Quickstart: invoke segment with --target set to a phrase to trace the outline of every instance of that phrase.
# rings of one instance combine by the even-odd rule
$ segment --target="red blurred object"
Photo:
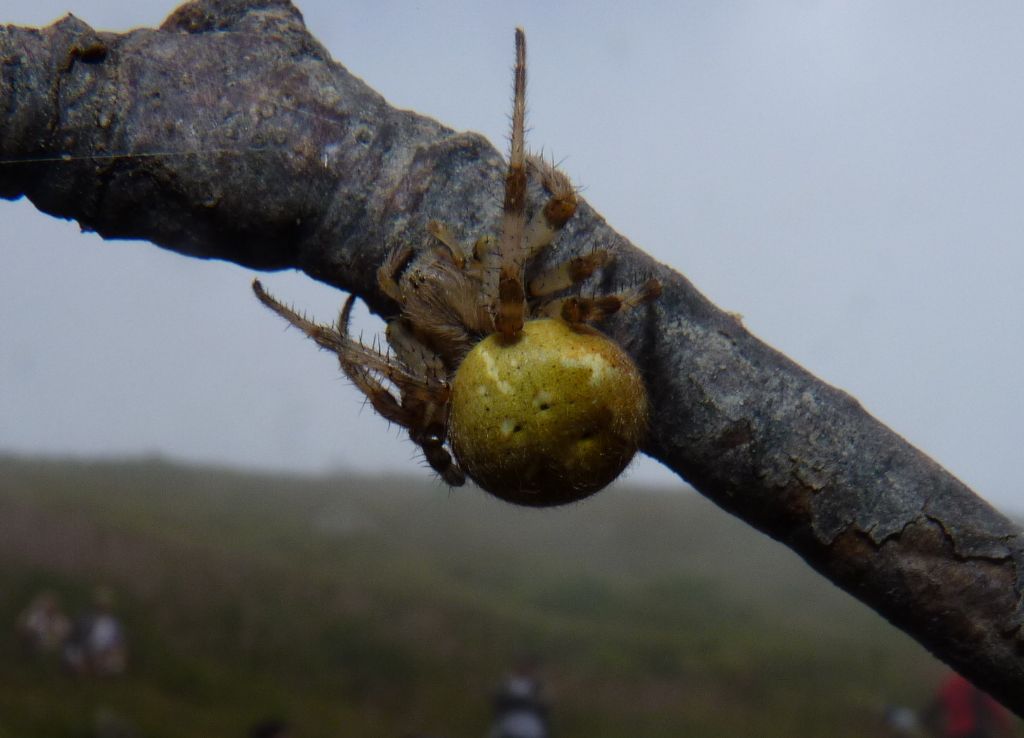
[[[1008,711],[999,703],[959,674],[952,673],[940,686],[929,714],[934,719],[927,721],[939,729],[937,734],[945,738],[992,738],[1011,735],[1011,721]]]

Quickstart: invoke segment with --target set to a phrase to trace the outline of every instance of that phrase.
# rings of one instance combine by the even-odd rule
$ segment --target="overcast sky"
[[[1017,478],[1024,412],[1020,375],[1024,356],[1024,258],[1019,244],[1024,225],[1024,5],[1018,2],[775,1],[622,2],[308,2],[299,3],[309,26],[337,59],[395,104],[504,142],[514,25],[524,25],[530,42],[529,144],[558,156],[592,205],[637,245],[684,273],[719,306],[743,314],[748,328],[822,378],[856,395],[867,408],[992,501],[1019,512],[1024,506]],[[251,467],[313,471],[338,468],[417,470],[413,446],[362,405],[331,359],[258,305],[249,290],[252,272],[229,264],[192,260],[137,242],[104,242],[70,224],[39,215],[27,201],[0,202],[0,451],[96,455],[149,454]],[[174,5],[150,0],[15,0],[0,11],[0,22],[45,25],[69,10],[101,30],[158,24]],[[324,318],[333,317],[343,296],[298,274],[264,275],[269,290]],[[672,475],[647,458],[632,469],[634,480],[671,484]]]

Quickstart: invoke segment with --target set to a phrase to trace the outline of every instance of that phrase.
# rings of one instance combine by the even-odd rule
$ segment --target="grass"
[[[402,478],[309,478],[257,475],[149,461],[96,463],[0,458],[0,628],[0,712],[0,738],[90,736],[98,710],[122,716],[151,738],[245,736],[246,726],[267,715],[287,716],[301,737],[406,735],[416,731],[454,738],[485,735],[490,694],[506,669],[525,656],[539,657],[559,738],[828,735],[837,737],[875,734],[884,704],[922,705],[944,670],[925,650],[815,574],[791,553],[690,493],[656,494],[622,486],[565,510],[517,510],[474,491],[450,491],[427,482]],[[56,589],[71,609],[84,608],[97,584],[111,585],[132,640],[131,675],[99,682],[69,678],[53,663],[29,658],[17,649],[12,628],[19,611],[40,588]]]

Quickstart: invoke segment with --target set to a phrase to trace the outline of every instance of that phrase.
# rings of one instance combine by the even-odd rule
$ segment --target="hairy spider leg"
[[[266,291],[258,279],[253,281],[252,288],[260,302],[312,339],[321,347],[340,355],[346,348],[344,338],[333,328],[315,323],[277,300]]]
[[[525,259],[525,244],[527,177],[525,158],[525,131],[526,45],[524,31],[518,27],[515,33],[516,63],[515,67],[511,141],[508,171],[506,175],[502,225],[498,251],[499,268],[494,321],[495,329],[506,339],[512,340],[520,333],[525,317],[526,308],[523,284],[523,271]],[[489,262],[494,253],[488,251]],[[485,269],[492,266],[485,261]],[[488,288],[491,279],[488,274]]]
[[[483,272],[475,256],[468,256],[443,224],[435,223],[436,244],[419,250],[408,247],[394,250],[378,271],[378,283],[382,291],[401,306],[401,316],[406,326],[418,340],[439,356],[448,370],[454,371],[463,357],[480,337],[493,331],[493,322],[488,304],[482,304],[479,297],[482,287]]]
[[[540,177],[542,185],[550,197],[545,206],[535,213],[526,227],[525,236],[525,261],[528,262],[536,257],[543,249],[549,245],[574,214],[578,203],[576,191],[568,177],[543,157],[531,155],[527,157],[527,163]]]
[[[538,312],[549,317],[559,317],[573,325],[590,322],[599,322],[622,310],[630,310],[658,297],[662,290],[660,282],[656,278],[651,278],[642,284],[615,294],[593,297],[571,296],[550,301],[541,306]]]
[[[596,249],[591,252],[555,265],[534,277],[529,283],[527,293],[532,298],[545,297],[559,291],[567,289],[582,282],[598,269],[607,265],[613,258],[609,251],[602,249]]]
[[[471,255],[457,238],[448,225],[440,221],[432,220],[427,223],[427,231],[438,241],[446,246],[453,261],[457,267],[464,268],[469,260],[471,259]]]
[[[448,372],[441,357],[421,341],[417,339],[413,330],[404,318],[398,318],[387,322],[385,335],[388,343],[403,364],[422,376],[435,383],[444,384]]]
[[[443,446],[447,423],[448,390],[447,386],[415,373],[415,367],[400,366],[401,356],[395,360],[348,337],[348,328],[354,297],[348,297],[341,311],[336,328],[314,323],[269,295],[258,280],[253,281],[253,290],[262,303],[323,347],[335,353],[345,374],[367,398],[376,411],[386,419],[406,429],[411,439],[421,447],[428,462],[449,485],[458,486],[464,484],[465,477]],[[402,400],[397,399],[374,374],[384,376],[398,388]]]
[[[412,348],[412,335],[403,336],[400,327],[392,331],[389,323],[388,339],[399,359],[411,373],[423,370],[419,376],[400,370],[382,354],[348,338],[348,328],[354,297],[350,295],[343,307],[337,323],[337,333],[362,350],[362,354],[383,358],[390,371],[368,366],[339,355],[339,360],[345,373],[367,397],[375,409],[387,419],[405,428],[413,442],[420,446],[429,465],[451,486],[463,486],[466,477],[443,444],[447,433],[447,409],[449,405],[450,389],[439,377],[443,375],[440,359],[425,347]],[[373,374],[371,368],[385,376],[399,388],[401,399],[400,403]],[[407,356],[417,355],[413,363],[404,362],[403,353]]]
[[[400,403],[374,375],[369,367],[339,355],[339,361],[346,374],[368,399],[375,410],[387,419],[405,428],[411,440],[420,447],[428,463],[450,487],[465,485],[465,475],[445,446],[450,390],[443,381],[444,369],[438,357],[421,344],[416,343],[411,334],[403,333],[404,327],[400,321],[392,321],[388,326],[387,337],[400,362],[405,363],[408,369],[421,375],[411,379],[385,371],[380,372],[399,387],[401,399]],[[337,326],[338,333],[346,338],[354,298],[350,295],[342,309]],[[359,348],[370,350],[358,343]]]
[[[429,433],[410,431],[410,437],[413,442],[420,446],[428,463],[440,476],[445,483],[452,487],[464,486],[466,479],[465,473],[454,461],[452,455],[446,447],[443,437]]]
[[[385,376],[401,390],[414,389],[425,384],[424,380],[405,367],[395,363],[386,355],[362,344],[347,335],[347,324],[355,297],[349,296],[342,310],[338,328],[312,322],[266,292],[259,280],[253,280],[253,290],[262,303],[304,333],[322,347],[335,353],[343,367],[356,366],[362,371],[375,371]],[[405,425],[401,418],[391,418],[390,412],[380,411],[390,420]],[[395,400],[397,407],[402,406]]]
[[[402,292],[396,277],[398,273],[409,261],[412,257],[414,252],[411,246],[406,245],[402,247],[393,249],[389,253],[384,263],[378,268],[377,275],[378,285],[383,293],[393,300],[400,303],[402,299]]]

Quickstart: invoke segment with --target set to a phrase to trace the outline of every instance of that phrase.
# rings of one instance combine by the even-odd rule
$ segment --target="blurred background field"
[[[0,458],[0,738],[92,736],[97,721],[130,723],[139,737],[244,736],[249,725],[271,715],[291,721],[296,737],[428,735],[453,738],[482,738],[487,730],[491,695],[505,673],[524,658],[535,661],[550,703],[556,737],[585,738],[620,736],[877,736],[886,704],[924,706],[945,671],[936,660],[865,607],[830,585],[782,546],[743,525],[684,488],[671,493],[621,485],[586,502],[558,510],[523,510],[486,498],[479,490],[451,490],[417,479],[339,475],[328,477],[272,476],[176,465],[156,460],[96,463]],[[39,591],[54,590],[70,612],[87,607],[95,586],[109,587],[129,638],[128,673],[108,679],[69,676],[54,658],[37,658],[20,649],[14,630],[19,614]]]

